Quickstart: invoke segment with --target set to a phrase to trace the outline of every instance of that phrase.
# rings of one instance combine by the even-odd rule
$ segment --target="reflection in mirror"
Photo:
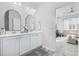
[[[26,15],[25,24],[26,28],[27,26],[28,31],[34,31],[35,29],[35,20],[33,16],[32,15],[28,15],[27,17]]]
[[[19,13],[15,10],[9,10],[5,12],[4,21],[4,26],[6,31],[20,31],[20,25],[21,17]]]

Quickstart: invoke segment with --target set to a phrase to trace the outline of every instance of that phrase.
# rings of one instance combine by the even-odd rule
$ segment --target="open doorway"
[[[74,15],[70,15],[72,16],[63,16],[59,18],[56,18],[56,42],[57,54],[60,54],[66,56],[77,56],[78,54],[78,35],[79,31],[78,33],[79,29],[79,21],[78,16]]]

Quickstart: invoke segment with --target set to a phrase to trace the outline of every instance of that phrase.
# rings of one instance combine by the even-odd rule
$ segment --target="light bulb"
[[[23,4],[19,3],[17,4],[20,6]]]
[[[17,2],[14,2],[14,4],[17,4]]]

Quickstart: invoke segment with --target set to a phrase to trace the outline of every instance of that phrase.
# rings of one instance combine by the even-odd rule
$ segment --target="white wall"
[[[68,4],[70,3],[59,3],[55,2],[53,3],[41,3],[38,8],[37,11],[38,11],[36,16],[36,20],[40,21],[41,23],[41,28],[43,32],[43,46],[53,51],[57,50],[56,49],[56,37],[55,39],[56,35],[56,31],[55,33],[56,29],[56,8],[60,7],[64,5]]]
[[[58,30],[62,33],[64,29],[64,20],[62,19],[57,19],[57,24],[56,22],[57,26],[57,30]]]
[[[56,44],[55,39],[55,10],[56,9],[52,10],[52,5],[51,7],[52,3],[43,3],[43,4],[39,6],[37,14],[37,20],[40,20],[41,24],[41,28],[43,32],[43,46],[49,49],[54,51],[56,49],[56,45],[55,42]]]

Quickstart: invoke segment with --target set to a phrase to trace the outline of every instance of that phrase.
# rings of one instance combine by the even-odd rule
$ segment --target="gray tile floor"
[[[27,54],[22,55],[24,56],[50,56],[54,54],[55,52],[50,51],[46,51],[44,48],[40,47],[41,48],[38,48],[34,50]]]
[[[77,56],[78,54],[78,46],[77,45],[66,43],[68,42],[66,38],[67,37],[62,37],[60,38],[56,38],[61,40],[56,41],[57,50],[56,51],[57,53],[55,54],[59,55],[62,54],[64,56]]]
[[[77,45],[73,45],[66,42],[68,41],[64,39],[66,38],[56,38],[59,39],[63,39],[65,40],[57,41],[56,44],[56,49],[57,47],[56,52],[48,51],[47,51],[43,48],[39,48],[35,50],[34,49],[31,53],[23,55],[26,56],[77,56],[78,54],[78,50]]]

